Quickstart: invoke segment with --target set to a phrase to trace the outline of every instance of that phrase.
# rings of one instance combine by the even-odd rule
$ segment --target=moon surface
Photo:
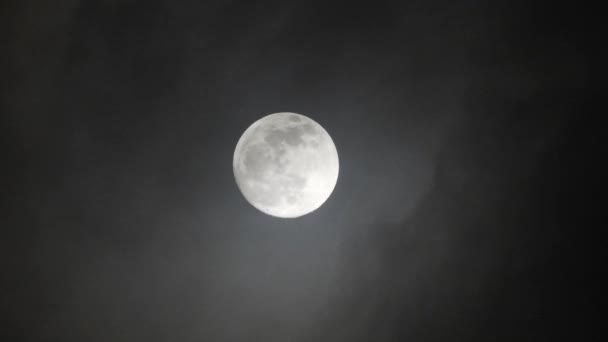
[[[338,154],[334,142],[323,127],[308,117],[294,113],[282,112],[265,116],[254,123],[244,132],[237,144],[233,159],[233,169],[236,182],[245,199],[256,208],[269,215],[285,218],[295,218],[309,213],[317,209],[328,199],[335,187],[338,178],[339,168]]]

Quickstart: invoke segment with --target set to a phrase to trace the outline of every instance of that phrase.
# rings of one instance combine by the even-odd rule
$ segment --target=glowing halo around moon
[[[247,201],[256,208],[268,215],[285,218],[293,218],[305,215],[319,208],[329,197],[333,191],[337,182],[339,170],[339,163],[337,151],[332,139],[323,127],[308,117],[294,113],[283,112],[268,115],[256,121],[243,133],[238,142],[233,157],[233,172],[239,189]]]

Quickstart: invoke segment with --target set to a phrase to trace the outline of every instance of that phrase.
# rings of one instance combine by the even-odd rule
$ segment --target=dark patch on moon
[[[302,189],[306,186],[307,180],[307,179],[303,177],[296,174],[289,174],[288,177],[290,178],[290,182],[289,184],[293,187],[297,189]]]
[[[269,164],[269,156],[263,147],[258,145],[252,145],[245,151],[244,158],[244,164],[247,168],[247,172],[251,174],[254,178],[258,179],[262,178],[262,176]]]
[[[308,123],[306,124],[300,125],[293,127],[286,128],[285,130],[277,129],[272,129],[269,131],[264,139],[272,148],[278,147],[282,141],[289,145],[293,146],[297,146],[305,143],[302,137],[305,134],[314,134],[316,131],[314,127]]]

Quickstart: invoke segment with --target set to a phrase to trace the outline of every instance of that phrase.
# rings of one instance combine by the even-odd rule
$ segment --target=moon
[[[337,182],[339,170],[339,161],[336,147],[328,132],[318,123],[303,115],[287,112],[281,112],[268,115],[254,122],[241,136],[236,146],[233,158],[233,171],[238,188],[248,202],[262,212],[275,217],[292,218],[303,216],[319,208],[329,197],[333,191]]]

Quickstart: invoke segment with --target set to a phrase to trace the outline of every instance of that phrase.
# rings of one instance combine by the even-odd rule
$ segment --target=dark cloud
[[[599,171],[591,166],[600,135],[590,133],[589,79],[592,73],[584,13],[563,6],[508,2],[376,2],[362,7],[351,2],[295,1],[270,4],[200,1],[65,1],[60,4],[30,0],[0,4],[4,52],[1,57],[3,150],[0,264],[4,274],[0,283],[0,337],[13,341],[484,341],[544,340],[577,335],[593,324],[593,290],[585,284],[596,271],[597,249],[588,244],[595,216],[587,190],[596,188]],[[330,133],[339,152],[341,175],[332,197],[316,212],[292,221],[262,215],[242,198],[232,176],[232,152],[242,132],[262,115],[286,110],[310,116]]]

